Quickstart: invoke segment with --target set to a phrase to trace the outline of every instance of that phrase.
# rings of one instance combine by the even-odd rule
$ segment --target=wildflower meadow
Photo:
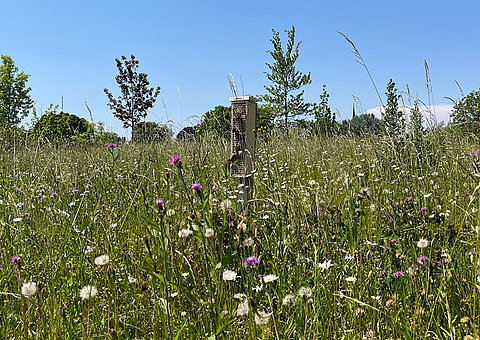
[[[477,339],[480,335],[480,199],[480,155],[478,138],[440,128],[426,137],[421,149],[409,140],[398,143],[382,137],[304,137],[293,134],[257,138],[255,161],[254,187],[244,215],[237,214],[238,179],[230,176],[226,160],[230,155],[229,142],[221,139],[143,144],[128,143],[99,146],[29,146],[1,151],[0,228],[0,339],[60,339]]]

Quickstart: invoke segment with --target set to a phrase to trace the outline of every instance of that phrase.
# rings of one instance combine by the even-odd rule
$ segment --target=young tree
[[[1,55],[2,64],[0,66],[0,123],[16,125],[25,117],[33,106],[33,101],[30,97],[29,93],[32,89],[30,87],[26,87],[26,84],[30,75],[23,72],[24,71],[18,72],[18,67],[15,66],[12,58],[5,55]]]
[[[387,85],[387,92],[385,93],[387,98],[387,103],[385,108],[385,112],[383,116],[383,123],[386,134],[391,137],[398,137],[403,135],[405,131],[405,118],[403,112],[399,110],[398,101],[401,95],[397,94],[397,89],[395,88],[395,84],[391,78]]]
[[[117,68],[119,73],[115,78],[122,94],[116,99],[105,87],[104,91],[109,99],[108,105],[113,112],[114,116],[123,122],[124,128],[132,128],[132,139],[134,134],[135,126],[141,119],[146,117],[149,109],[152,108],[160,91],[160,87],[153,88],[149,88],[150,83],[147,78],[147,73],[137,73],[139,61],[135,59],[135,55],[131,55],[130,61],[124,56],[115,59]]]
[[[417,140],[422,138],[425,132],[423,125],[423,116],[419,106],[419,102],[417,98],[415,101],[414,99],[414,105],[410,110],[410,116],[409,131],[412,136]]]
[[[270,41],[273,43],[273,51],[267,51],[275,61],[271,64],[267,63],[266,64],[272,73],[265,73],[268,79],[272,84],[271,86],[264,86],[269,93],[263,97],[264,100],[274,105],[278,115],[284,119],[284,127],[287,128],[289,119],[299,115],[307,113],[309,105],[303,101],[304,90],[294,95],[292,92],[297,91],[303,86],[311,83],[310,72],[306,75],[296,70],[295,63],[298,57],[299,46],[301,42],[295,43],[295,29],[293,25],[291,30],[286,30],[288,37],[286,51],[283,50],[282,43],[278,32],[272,29],[273,37]]]
[[[329,95],[326,89],[326,85],[323,85],[323,91],[320,97],[320,103],[314,103],[311,105],[314,118],[315,119],[312,126],[314,134],[326,134],[330,133],[334,130],[336,120],[335,113],[332,112],[328,102],[329,100]]]

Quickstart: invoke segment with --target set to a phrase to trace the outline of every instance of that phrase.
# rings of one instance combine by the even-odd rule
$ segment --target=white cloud
[[[424,116],[427,125],[432,125],[435,121],[439,123],[443,122],[446,124],[448,123],[450,118],[450,114],[453,108],[453,104],[440,104],[432,106],[420,106],[420,110],[421,110]],[[378,118],[382,118],[380,107],[369,109],[365,113],[372,113]],[[409,106],[399,108],[406,113],[407,117],[409,116],[410,108]]]

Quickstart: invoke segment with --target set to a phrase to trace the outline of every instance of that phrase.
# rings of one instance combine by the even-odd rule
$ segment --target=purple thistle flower
[[[164,207],[164,203],[163,199],[159,199],[155,201],[156,206],[160,209],[162,209]]]
[[[192,189],[197,193],[200,193],[201,189],[201,185],[198,183],[196,183],[192,185]]]
[[[11,263],[18,263],[20,261],[20,257],[19,256],[15,256],[11,258]]]
[[[478,149],[470,155],[473,155],[471,156],[479,155],[480,153],[480,149]]]
[[[397,278],[401,276],[403,277],[404,275],[404,273],[400,271],[396,271],[398,272],[394,272],[392,275]]]
[[[428,258],[424,256],[420,256],[422,257],[418,257],[417,260],[418,263],[423,264],[426,260],[427,262]]]
[[[254,276],[254,280],[259,281],[261,282],[263,278],[265,275],[261,274],[259,274],[258,277]]]
[[[79,190],[75,188],[74,189],[73,188],[71,192],[73,193],[77,193]]]
[[[88,184],[85,186],[88,190],[88,188],[92,188],[94,186],[92,184]]]
[[[112,144],[108,144],[108,147],[113,147],[111,148],[118,146],[114,143],[110,143]]]
[[[54,192],[50,194],[50,197],[57,197],[60,195],[56,192]]]
[[[244,265],[245,267],[254,266],[258,264],[259,264],[259,262],[258,258],[254,256],[249,256],[244,263]]]
[[[179,156],[175,156],[171,158],[169,164],[172,165],[176,166],[177,167],[181,167],[182,163]]]

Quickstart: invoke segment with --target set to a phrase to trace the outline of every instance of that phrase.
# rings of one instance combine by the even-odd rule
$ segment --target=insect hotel
[[[257,105],[255,100],[251,97],[247,96],[230,98],[231,106],[231,159],[230,176],[239,178],[238,199],[237,210],[239,214],[243,215],[246,211],[246,204],[250,198],[253,185],[253,176],[255,152],[255,138],[256,116]]]

